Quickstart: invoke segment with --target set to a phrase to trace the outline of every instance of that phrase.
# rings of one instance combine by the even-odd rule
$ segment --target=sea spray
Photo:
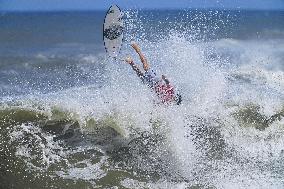
[[[66,24],[70,27],[63,39],[52,38],[55,27],[50,27],[46,33],[55,44],[48,43],[35,32],[38,41],[44,40],[40,47],[25,39],[25,53],[12,48],[8,51],[6,47],[0,46],[3,57],[1,64],[1,105],[0,118],[1,184],[6,188],[40,188],[65,188],[69,187],[86,188],[104,187],[147,188],[184,188],[188,187],[207,188],[281,188],[283,184],[283,95],[282,37],[267,39],[263,36],[257,35],[259,27],[254,25],[259,18],[263,22],[270,19],[261,12],[254,22],[242,24],[254,13],[244,13],[225,11],[197,12],[159,12],[161,17],[156,17],[154,12],[127,12],[127,31],[125,44],[121,56],[130,55],[138,65],[142,68],[137,55],[127,44],[134,39],[138,42],[153,68],[159,75],[165,74],[182,95],[183,100],[181,106],[165,106],[157,103],[157,96],[143,84],[130,67],[125,63],[108,59],[100,42],[90,38],[90,32],[97,34],[92,18],[100,18],[91,14],[54,14],[62,28]],[[84,22],[73,24],[61,21],[70,16],[80,19],[84,16]],[[282,24],[276,23],[279,14],[275,13],[270,23],[281,31]],[[49,19],[49,15],[39,15],[38,18]],[[86,27],[88,31],[73,32]],[[21,45],[19,38],[15,46]],[[161,18],[165,18],[166,22],[161,22]],[[29,16],[22,15],[23,20]]]

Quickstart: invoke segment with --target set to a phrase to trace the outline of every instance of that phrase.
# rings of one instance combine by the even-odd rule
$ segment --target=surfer
[[[164,74],[163,76],[162,74],[161,78],[158,77],[154,70],[150,68],[150,64],[148,62],[146,58],[142,53],[140,48],[139,47],[136,43],[132,43],[131,45],[132,47],[136,52],[138,54],[143,65],[143,69],[146,71],[144,73],[140,70],[138,66],[136,65],[131,57],[127,57],[125,60],[132,68],[145,84],[146,84],[152,89],[153,89],[158,96],[164,104],[168,104],[175,103],[178,105],[181,104],[182,99],[180,94],[177,94],[174,88]]]

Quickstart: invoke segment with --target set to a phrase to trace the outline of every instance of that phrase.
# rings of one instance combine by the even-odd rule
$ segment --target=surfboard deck
[[[124,25],[122,17],[123,17],[123,13],[117,5],[112,5],[107,12],[104,20],[103,31],[103,36],[104,44],[106,51],[110,57],[115,58],[117,57],[120,51],[122,45],[123,39],[123,33]]]

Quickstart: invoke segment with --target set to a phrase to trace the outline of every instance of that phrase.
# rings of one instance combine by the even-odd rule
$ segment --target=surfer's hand
[[[131,57],[127,57],[125,60],[126,63],[130,64],[134,64],[133,59]]]

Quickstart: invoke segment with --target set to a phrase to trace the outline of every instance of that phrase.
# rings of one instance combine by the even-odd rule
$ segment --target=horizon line
[[[133,10],[144,11],[153,11],[157,10],[162,11],[167,11],[167,10],[171,11],[178,10],[182,11],[191,10],[209,10],[236,11],[284,11],[284,9],[282,8],[277,9],[277,8],[270,9],[260,8],[248,8],[232,7],[228,8],[220,7],[195,7],[197,8],[192,7],[190,8],[126,8],[123,10],[129,11]],[[18,9],[12,10],[6,9],[8,10],[3,9],[2,11],[0,8],[0,13],[5,13],[5,12],[9,13],[16,12],[23,12],[21,13],[28,12],[26,13],[31,12],[101,12],[106,11],[109,9],[105,9],[101,8],[103,9],[53,9],[55,10],[47,9],[40,9],[36,10],[30,9],[31,10],[23,9],[24,10]]]

